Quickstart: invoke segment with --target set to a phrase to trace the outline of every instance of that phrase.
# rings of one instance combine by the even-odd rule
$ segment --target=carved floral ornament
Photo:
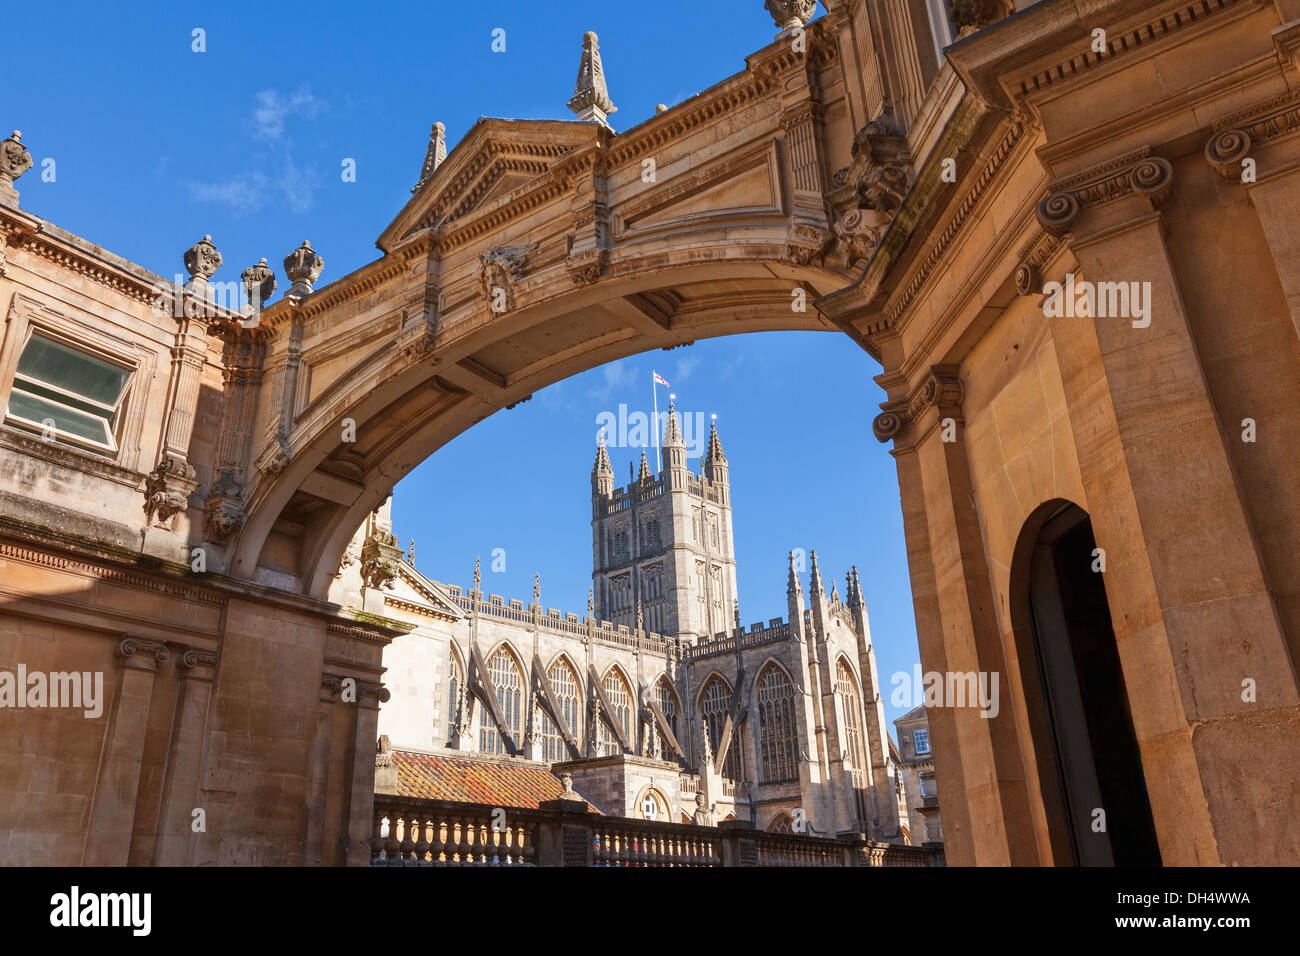
[[[826,257],[828,265],[848,270],[869,259],[900,207],[909,185],[911,162],[905,139],[895,126],[887,106],[877,117],[863,127],[855,136],[851,152],[851,165],[841,169],[834,175],[831,199],[840,213],[831,225],[833,241]]]
[[[478,277],[481,291],[489,309],[493,311],[504,311],[515,307],[515,286],[523,277],[530,257],[538,248],[538,242],[495,247],[479,255]]]
[[[145,480],[145,510],[148,517],[160,524],[165,524],[176,514],[187,510],[189,497],[197,488],[195,469],[184,458],[169,455],[161,459],[155,470]]]
[[[959,370],[957,366],[935,365],[926,380],[905,400],[885,403],[872,425],[874,436],[882,443],[893,439],[904,427],[917,421],[925,410],[934,405],[942,411],[959,412],[964,395],[964,388],[959,378]]]

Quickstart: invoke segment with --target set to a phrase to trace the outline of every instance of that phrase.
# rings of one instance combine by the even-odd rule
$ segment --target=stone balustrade
[[[371,854],[371,866],[673,866],[681,867],[808,866],[943,866],[942,851],[926,847],[904,847],[868,841],[859,837],[825,838],[798,834],[757,832],[744,822],[730,821],[714,827],[605,816],[592,813],[583,801],[552,801],[536,809],[512,808],[375,794]]]

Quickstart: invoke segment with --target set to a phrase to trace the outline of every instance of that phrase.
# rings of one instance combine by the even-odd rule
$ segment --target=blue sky
[[[208,233],[226,260],[216,278],[229,281],[264,255],[287,288],[279,262],[305,238],[325,258],[324,284],[376,258],[374,240],[403,205],[419,172],[431,122],[443,121],[452,147],[480,115],[566,119],[584,31],[596,30],[620,131],[744,68],[744,56],[772,41],[774,27],[760,0],[664,1],[644,4],[575,1],[560,3],[229,4],[124,6],[70,2],[51,8],[24,3],[6,11],[8,81],[0,125],[21,130],[37,166],[18,182],[22,207],[160,274],[176,274],[184,250]],[[468,585],[475,555],[505,548],[506,571],[485,574],[485,589],[527,599],[534,571],[541,572],[544,604],[581,613],[590,579],[590,473],[599,413],[650,409],[650,368],[671,381],[682,409],[716,417],[731,466],[742,618],[746,624],[785,614],[785,552],[816,548],[828,577],[857,564],[864,582],[883,682],[896,670],[910,671],[917,655],[894,461],[871,436],[870,421],[883,394],[871,380],[879,366],[844,337],[824,332],[733,336],[630,358],[559,383],[512,410],[499,413],[449,444],[399,485],[394,506],[398,534],[416,540],[417,564],[434,578]],[[613,448],[619,482],[638,449]],[[505,29],[506,52],[491,51],[493,30]],[[356,182],[343,182],[343,162],[355,160]],[[204,53],[193,50],[195,29],[203,30]]]

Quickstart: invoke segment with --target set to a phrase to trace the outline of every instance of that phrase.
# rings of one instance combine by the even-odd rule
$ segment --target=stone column
[[[389,691],[379,683],[360,681],[358,685],[358,698],[355,708],[354,732],[348,743],[348,771],[346,777],[346,817],[344,821],[346,833],[338,858],[348,866],[369,866],[371,857],[370,839],[372,835],[375,762],[379,705],[389,699]]]
[[[951,673],[997,674],[1000,688],[1008,687],[1004,652],[996,618],[979,518],[975,508],[960,407],[963,391],[957,367],[936,364],[906,398],[886,402],[872,429],[881,441],[896,437],[894,454],[898,463],[921,660],[925,673],[939,673],[946,686]],[[983,717],[976,701],[960,707],[945,699],[942,706],[928,709],[945,790],[963,793],[946,828],[953,858],[960,864],[1031,865],[1041,862],[1030,824],[1029,803],[1020,744],[1011,707],[1000,707],[997,717]]]
[[[330,791],[335,783],[333,742],[335,713],[341,682],[337,676],[325,676],[321,681],[311,760],[311,794],[308,815],[308,829],[306,841],[306,864],[311,865],[331,864],[338,861],[325,858],[330,824],[328,817]]]
[[[205,749],[210,695],[217,659],[216,653],[189,648],[178,654],[176,666],[180,689],[162,798],[161,824],[152,862],[156,866],[181,866],[190,864],[196,809],[206,810],[197,801],[199,784]]]
[[[1167,865],[1283,862],[1294,858],[1297,837],[1279,793],[1289,792],[1291,768],[1300,763],[1296,678],[1247,515],[1164,240],[1164,219],[1157,210],[1174,186],[1172,168],[1163,160],[1137,155],[1127,167],[1117,161],[1074,176],[1040,203],[1038,216],[1047,228],[1070,233],[1068,243],[1087,282],[1144,283],[1147,317],[1055,318],[1053,333],[1097,544],[1107,554],[1106,589],[1163,861]],[[1245,680],[1255,682],[1255,700],[1242,700]],[[1100,195],[1109,199],[1094,212],[1088,198]]]
[[[154,680],[158,665],[167,661],[170,654],[163,644],[128,636],[117,645],[116,655],[123,661],[109,723],[106,729],[99,775],[95,789],[82,859],[83,866],[127,866],[135,818],[135,812]]]

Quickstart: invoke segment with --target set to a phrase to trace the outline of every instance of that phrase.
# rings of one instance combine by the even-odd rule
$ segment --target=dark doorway
[[[1062,807],[1076,865],[1158,866],[1161,859],[1105,591],[1104,574],[1094,570],[1096,546],[1088,514],[1075,505],[1062,502],[1041,524],[1029,561],[1029,612],[1046,712],[1054,743],[1062,800],[1050,802]],[[1105,831],[1096,831],[1097,809],[1104,810]]]

